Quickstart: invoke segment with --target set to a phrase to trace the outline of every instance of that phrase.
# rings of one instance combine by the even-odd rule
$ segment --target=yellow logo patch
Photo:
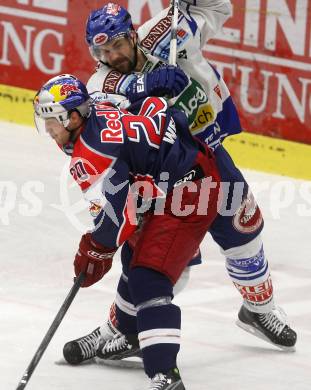
[[[49,91],[54,97],[54,102],[59,102],[64,100],[65,98],[66,100],[67,95],[62,93],[61,89],[62,87],[62,85],[56,84],[51,87]]]
[[[77,85],[69,83],[64,83],[66,84],[56,84],[51,87],[49,91],[54,97],[54,102],[60,102],[66,99],[71,95],[75,93],[81,93],[81,91],[77,86]]]
[[[190,129],[192,133],[194,135],[199,133],[205,129],[208,126],[214,122],[215,118],[215,113],[211,105],[210,104],[206,104],[199,107],[194,120],[192,124]]]

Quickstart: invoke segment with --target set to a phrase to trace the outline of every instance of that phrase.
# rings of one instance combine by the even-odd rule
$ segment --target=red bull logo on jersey
[[[92,217],[95,218],[99,215],[102,209],[102,208],[100,204],[101,203],[99,199],[97,199],[90,202],[89,211]]]

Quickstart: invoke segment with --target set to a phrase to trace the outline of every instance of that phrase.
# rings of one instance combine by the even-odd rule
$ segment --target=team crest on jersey
[[[253,195],[249,190],[246,198],[242,203],[240,207],[233,217],[233,225],[236,230],[240,232],[245,234],[252,233],[259,229],[263,222],[263,218],[260,210],[257,204]]]
[[[99,215],[102,209],[102,208],[100,204],[101,203],[99,199],[94,200],[90,201],[89,211],[92,217],[95,218]]]
[[[108,38],[109,38],[107,34],[103,33],[98,33],[100,34],[96,34],[93,39],[93,44],[96,46],[104,45],[108,40]]]

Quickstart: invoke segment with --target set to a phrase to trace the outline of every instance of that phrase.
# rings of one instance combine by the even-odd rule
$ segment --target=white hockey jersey
[[[181,67],[190,78],[189,84],[179,96],[170,100],[170,104],[184,111],[187,115],[191,132],[205,142],[214,150],[226,136],[241,132],[241,127],[238,115],[226,84],[214,68],[203,56],[202,48],[208,39],[213,38],[231,14],[231,5],[230,0],[182,0],[179,13],[177,35],[177,65]],[[167,8],[145,23],[138,29],[139,45],[146,55],[147,60],[141,72],[147,72],[168,61],[169,56],[171,32],[171,9]],[[89,92],[102,91],[107,93],[124,95],[127,87],[133,79],[133,74],[122,74],[110,68],[104,64],[100,64],[96,73],[92,75],[87,85]]]

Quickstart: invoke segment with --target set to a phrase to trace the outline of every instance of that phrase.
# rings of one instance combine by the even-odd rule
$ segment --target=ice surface
[[[204,264],[193,269],[190,284],[175,300],[182,308],[182,345],[179,357],[179,365],[187,390],[249,389],[300,390],[311,388],[311,257],[310,253],[311,229],[311,183],[252,171],[243,171],[253,188],[260,191],[256,196],[265,216],[266,224],[263,235],[266,253],[270,261],[277,302],[287,312],[291,324],[298,332],[297,353],[284,353],[244,332],[234,324],[241,300],[226,274],[223,259],[216,245],[207,236],[202,246],[205,259]],[[72,261],[82,232],[91,222],[79,191],[65,174],[67,158],[61,153],[50,139],[39,137],[34,129],[1,122],[0,127],[0,259],[0,390],[14,390],[71,287],[73,274]],[[97,327],[106,317],[108,308],[114,297],[121,265],[116,258],[112,271],[97,285],[80,291],[44,355],[27,386],[29,390],[61,390],[65,389],[84,390],[143,390],[148,388],[148,381],[142,371],[120,369],[91,364],[74,367],[54,364],[62,357],[62,347],[65,342],[85,334]]]

